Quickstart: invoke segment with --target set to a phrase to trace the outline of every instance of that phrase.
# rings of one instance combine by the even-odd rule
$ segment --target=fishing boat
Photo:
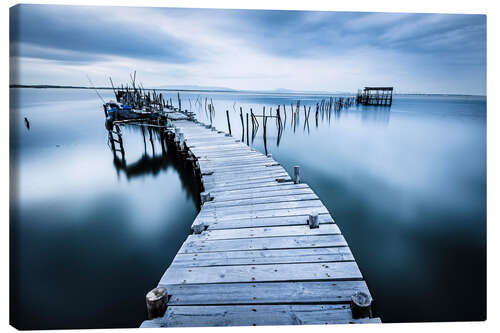
[[[155,90],[147,91],[140,85],[136,84],[134,71],[134,77],[131,76],[131,87],[127,86],[115,89],[113,82],[110,77],[111,85],[115,95],[116,100],[112,100],[103,104],[106,120],[105,125],[108,130],[111,129],[116,121],[131,120],[144,121],[157,120],[163,116],[166,110],[173,108],[164,99],[161,93],[157,94]]]

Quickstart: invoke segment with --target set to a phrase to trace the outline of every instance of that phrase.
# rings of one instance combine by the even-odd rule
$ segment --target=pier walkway
[[[170,117],[170,133],[198,169],[204,191],[201,195],[203,204],[192,226],[193,234],[189,235],[159,282],[158,287],[166,288],[166,311],[163,316],[144,321],[140,327],[231,326],[360,323],[378,323],[381,319],[368,317],[354,319],[350,304],[353,295],[361,291],[371,297],[365,281],[339,228],[320,199],[308,185],[291,178],[284,168],[270,156],[266,156],[234,138],[207,125],[180,117]]]

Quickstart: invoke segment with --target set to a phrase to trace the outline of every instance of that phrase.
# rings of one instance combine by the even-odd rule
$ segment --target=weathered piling
[[[351,296],[350,308],[351,308],[353,318],[366,318],[372,316],[372,312],[371,308],[372,300],[371,296],[364,292],[357,292]]]
[[[300,183],[300,166],[295,166],[293,167],[294,171],[294,174],[293,179],[295,184],[296,184]]]
[[[231,126],[230,122],[229,113],[227,109],[226,112],[228,126],[229,134],[231,137],[232,133],[231,130]]]
[[[162,287],[157,287],[147,293],[146,298],[146,302],[148,315],[148,319],[151,319],[163,316],[167,308],[167,290]]]
[[[315,212],[313,212],[309,214],[308,219],[309,228],[314,229],[319,227],[319,223],[318,214]]]
[[[246,114],[246,132],[247,144],[249,144],[249,116],[247,112]]]
[[[240,117],[242,128],[242,140],[243,142],[244,133],[244,129],[245,129],[243,116],[242,107],[240,107]]]

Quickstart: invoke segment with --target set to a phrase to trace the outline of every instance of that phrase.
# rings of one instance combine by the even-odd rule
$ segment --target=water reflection
[[[391,106],[362,106],[358,106],[362,116],[361,117],[363,122],[383,124],[387,125],[390,120],[391,110]]]
[[[124,124],[116,127],[112,131],[108,131],[108,145],[113,155],[113,164],[119,179],[122,172],[129,181],[135,178],[141,178],[147,175],[156,176],[160,173],[172,168],[179,174],[183,188],[188,194],[190,199],[196,202],[200,202],[201,184],[190,163],[180,156],[176,149],[175,145],[170,144],[166,139],[163,129],[152,127],[147,124]],[[119,128],[123,126],[132,132],[141,133],[144,150],[141,156],[136,160],[132,162],[127,162],[126,155],[126,149],[123,143],[122,130]],[[148,145],[151,149],[151,155],[147,149]],[[158,155],[156,152],[162,152]]]

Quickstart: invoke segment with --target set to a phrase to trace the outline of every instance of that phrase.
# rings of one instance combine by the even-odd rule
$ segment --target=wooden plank
[[[254,151],[248,151],[240,149],[236,150],[232,149],[233,150],[228,150],[206,151],[201,151],[191,150],[191,151],[197,158],[202,159],[203,159],[225,158],[229,157],[238,158],[241,156],[263,155],[259,153]]]
[[[290,216],[267,217],[255,218],[241,219],[235,220],[221,221],[217,221],[213,222],[208,226],[208,230],[228,229],[241,228],[264,227],[282,226],[297,225],[306,225],[308,216],[306,215],[295,215]],[[318,216],[320,223],[320,229],[323,224],[327,224],[334,223],[333,218],[328,214],[322,214]]]
[[[243,168],[263,167],[267,167],[280,165],[279,163],[273,162],[268,159],[268,160],[249,163],[244,166],[238,165],[228,165],[220,164],[222,165],[217,165],[217,170],[219,171],[223,171],[240,170]],[[204,167],[204,166],[209,163],[205,163],[203,160],[200,162],[200,167]]]
[[[206,129],[204,129],[199,127],[195,128],[179,127],[180,130],[185,134],[186,138],[192,139],[203,138],[213,138],[211,137],[220,138],[230,138],[232,137],[228,137],[223,133],[218,133],[217,131],[213,131]]]
[[[223,146],[227,149],[233,148],[244,148],[249,147],[244,144],[244,143],[233,141],[235,142],[231,141],[219,142],[212,141],[208,142],[204,143],[206,144],[199,143],[195,145],[194,143],[190,146],[190,150],[192,148],[197,148],[207,150],[217,150],[221,148],[221,146]]]
[[[223,305],[236,304],[240,305],[251,304],[304,304],[317,303],[330,304],[349,303],[352,295],[357,292],[361,291],[370,294],[365,281],[315,281],[313,282],[283,282],[261,283],[246,283],[234,284],[230,283],[212,284],[191,284],[161,286],[166,288],[170,297],[168,306],[183,305]]]
[[[353,261],[354,259],[350,250],[347,246],[339,247],[315,248],[304,248],[265,250],[233,251],[195,253],[186,254],[180,253],[176,255],[171,265],[175,265],[188,267],[213,266],[248,265],[298,263],[349,261]]]
[[[247,146],[238,147],[226,146],[217,146],[217,148],[209,148],[211,149],[202,148],[190,147],[191,152],[196,155],[211,154],[220,154],[241,153],[251,153],[262,154],[255,150],[253,150]]]
[[[326,304],[322,305],[243,305],[237,306],[231,305],[227,306],[169,306],[163,317],[144,322],[140,328],[155,327],[205,327],[228,326],[254,326],[277,325],[297,325],[330,324],[365,323],[380,323],[380,318],[375,318],[353,319],[351,311],[348,305],[344,304]]]
[[[278,182],[274,179],[270,179],[272,180],[268,180],[261,182],[256,182],[243,185],[245,186],[239,185],[234,185],[216,188],[212,189],[210,193],[215,195],[218,193],[225,193],[236,190],[253,190],[258,191],[259,189],[268,188],[274,186],[279,186],[287,184],[292,184],[294,183],[290,180],[286,182]]]
[[[260,177],[276,173],[284,174],[288,174],[285,169],[281,166],[261,166],[257,167],[241,168],[235,170],[227,171],[221,170],[217,168],[212,169],[213,174],[204,175],[202,176],[208,180],[223,180],[240,179],[244,179],[250,176],[258,176]]]
[[[236,158],[232,157],[216,157],[198,158],[199,163],[201,161],[211,163],[214,165],[230,165],[229,162],[249,162],[262,161],[269,162],[269,158],[257,153],[258,154],[250,154]],[[228,164],[225,163],[227,162]]]
[[[264,196],[257,198],[249,198],[241,199],[237,200],[225,201],[220,202],[218,198],[214,201],[204,203],[204,209],[213,209],[217,208],[238,206],[251,205],[270,203],[288,202],[310,200],[318,200],[319,198],[313,193],[308,193],[304,194],[287,195],[277,196],[272,196],[268,197]]]
[[[217,198],[224,197],[228,197],[233,196],[253,194],[258,195],[262,192],[267,193],[267,192],[276,191],[298,189],[310,189],[307,184],[295,184],[292,182],[284,182],[282,183],[274,181],[269,184],[265,184],[256,188],[240,188],[210,192]]]
[[[264,237],[260,238],[234,239],[226,239],[210,241],[208,240],[202,240],[195,238],[190,235],[181,247],[178,253],[190,253],[213,252],[248,250],[284,249],[299,248],[329,247],[344,246],[348,246],[342,235],[325,235],[303,236]]]
[[[307,219],[308,214],[314,211],[319,214],[327,214],[329,213],[325,207],[312,207],[298,208],[276,209],[267,210],[255,212],[251,212],[237,213],[229,215],[220,216],[198,215],[195,219],[194,224],[202,223],[206,225],[212,225],[219,222],[235,221],[240,220],[253,219],[271,217],[286,217],[302,215],[306,217],[304,221]],[[241,223],[245,223],[244,221],[240,221]]]
[[[263,174],[268,172],[277,171],[281,172],[286,173],[286,171],[282,166],[276,165],[272,166],[262,165],[258,165],[256,166],[251,166],[244,168],[240,167],[228,170],[223,169],[218,167],[207,171],[209,172],[213,172],[212,176],[227,177],[236,177],[243,176],[249,174]],[[202,171],[205,172],[205,170]]]
[[[215,200],[209,203],[211,204],[218,205],[222,205],[228,203],[230,204],[233,201],[263,198],[270,198],[282,196],[290,196],[299,195],[315,194],[310,188],[305,187],[303,188],[292,188],[288,190],[282,188],[272,189],[265,191],[258,191],[252,190],[245,192],[241,192],[231,191],[224,193],[221,192],[213,194]]]
[[[189,135],[185,137],[186,141],[187,142],[188,142],[192,145],[203,145],[209,143],[215,142],[217,143],[222,142],[239,143],[240,141],[233,138],[224,136],[220,134],[216,134],[212,136],[208,135],[204,136],[199,136],[197,137]]]
[[[345,262],[317,263],[283,264],[259,265],[225,266],[201,267],[188,267],[170,266],[160,281],[159,285],[180,284],[205,283],[263,282],[282,281],[286,281],[337,280],[361,280],[362,276],[355,262],[347,261]]]
[[[229,159],[225,161],[217,161],[209,158],[209,157],[205,158],[201,158],[197,160],[199,167],[205,169],[212,170],[216,169],[223,170],[218,168],[229,167],[230,168],[243,170],[243,168],[247,167],[260,165],[262,166],[271,164],[267,158],[263,157],[257,157],[246,158],[242,159]]]
[[[252,163],[248,165],[235,165],[226,167],[221,165],[211,166],[203,164],[200,164],[200,170],[204,173],[214,172],[219,174],[235,172],[246,173],[253,171],[256,173],[265,173],[268,168],[276,168],[281,167],[283,172],[287,171],[279,165],[275,165],[268,163],[257,162],[259,163]]]
[[[267,183],[268,184],[272,182],[276,183],[278,179],[285,181],[290,181],[291,179],[288,174],[283,174],[281,175],[272,175],[266,176],[262,178],[258,178],[246,180],[229,182],[228,183],[216,182],[203,182],[205,189],[210,189],[210,192],[215,191],[221,190],[225,190],[237,188],[244,188],[259,187],[259,184]]]
[[[203,165],[210,167],[221,166],[221,167],[226,166],[233,166],[240,165],[244,166],[253,163],[253,164],[262,163],[270,163],[270,159],[264,156],[254,156],[247,158],[241,158],[235,159],[227,158],[223,160],[219,159],[199,158],[197,163],[200,163],[200,166]]]
[[[223,137],[212,138],[206,137],[196,138],[192,138],[188,136],[186,138],[185,136],[186,144],[186,145],[192,149],[195,148],[200,149],[204,149],[204,147],[209,146],[216,146],[218,142],[227,142],[233,144],[242,146],[242,147],[247,149],[251,149],[249,146],[239,140],[234,139],[234,138],[227,137],[221,136]],[[227,146],[226,149],[228,149]]]
[[[223,134],[215,132],[211,132],[205,133],[195,134],[190,131],[180,129],[182,133],[184,133],[186,141],[194,144],[195,143],[202,143],[216,140],[223,141],[221,140],[227,141],[236,142],[237,140],[231,137],[228,137]]]
[[[284,236],[295,236],[318,235],[335,235],[341,233],[337,225],[335,224],[329,224],[316,228],[312,229],[307,226],[302,225],[298,226],[286,226],[266,227],[248,228],[240,229],[208,230],[205,231],[200,234],[192,235],[192,239],[209,240],[236,239],[241,238],[279,237]]]
[[[215,217],[233,216],[251,212],[259,212],[269,210],[279,210],[295,208],[311,208],[311,212],[316,208],[324,208],[323,204],[320,200],[316,199],[315,200],[293,201],[282,202],[250,204],[248,205],[231,206],[213,207],[200,210],[199,216],[217,216]]]
[[[240,174],[236,175],[219,175],[215,173],[207,175],[203,175],[202,178],[203,183],[213,183],[219,185],[235,183],[241,183],[256,179],[274,179],[284,177],[290,177],[284,170],[274,169],[264,173],[257,173],[253,172]]]

